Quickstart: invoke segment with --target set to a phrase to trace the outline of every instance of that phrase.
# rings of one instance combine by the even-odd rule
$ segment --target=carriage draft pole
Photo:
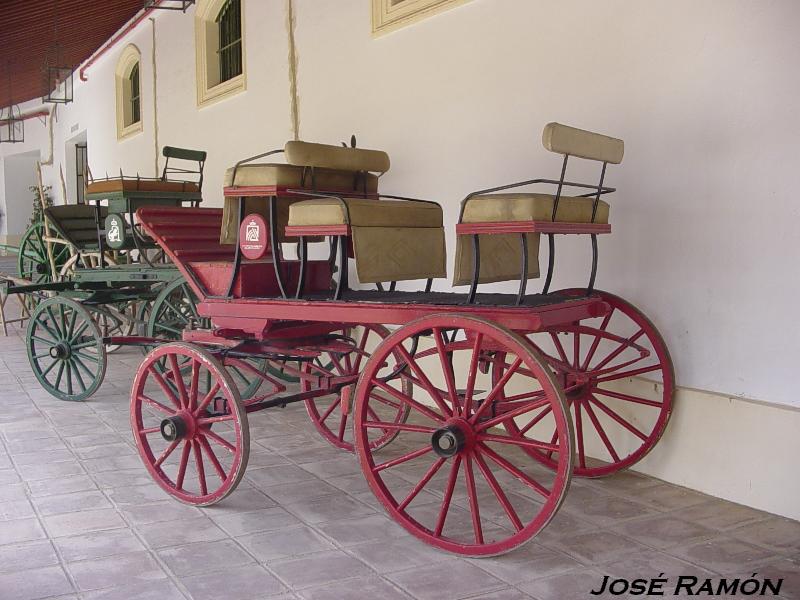
[[[45,193],[42,179],[41,164],[38,160],[36,164],[37,183],[39,194],[39,199],[41,207],[44,231],[44,238],[46,246],[47,256],[54,282],[58,276],[55,264],[52,247],[49,224],[45,212],[46,208]]]

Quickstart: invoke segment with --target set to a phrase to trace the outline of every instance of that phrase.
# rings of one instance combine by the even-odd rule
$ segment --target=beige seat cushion
[[[398,200],[375,200],[352,198],[339,199],[322,198],[297,202],[290,206],[288,224],[294,226],[350,225],[358,279],[362,283],[370,283],[446,277],[446,253],[442,211],[439,205],[425,202]]]
[[[462,219],[463,223],[534,221],[551,221],[555,196],[546,194],[517,193],[491,194],[472,197],[466,202]],[[587,223],[591,221],[594,198],[562,197],[559,200],[556,222],[570,222]],[[608,223],[609,213],[609,204],[600,199],[595,218],[596,223]]]
[[[551,221],[555,196],[545,194],[511,193],[481,195],[469,199],[464,207],[462,222],[467,223],[498,222]],[[479,283],[519,280],[521,272],[521,244],[519,234],[479,235],[481,263]],[[555,221],[584,223],[591,222],[593,198],[560,197]],[[471,282],[473,266],[472,243],[468,236],[457,236],[453,285],[465,285]],[[540,234],[526,234],[528,250],[528,278],[535,278],[540,276],[538,261]],[[595,223],[608,223],[609,204],[601,200],[598,204]]]
[[[106,180],[94,181],[87,185],[87,194],[102,194],[139,191],[142,192],[191,192],[196,193],[200,191],[198,184],[195,182],[183,181],[171,181],[151,180],[132,178],[114,178]]]
[[[289,210],[289,225],[345,225],[371,227],[399,227],[422,228],[443,227],[442,209],[438,204],[424,202],[400,200],[379,200],[348,198],[342,200],[330,198],[321,198],[293,203]]]
[[[314,169],[314,181],[312,186],[311,170],[306,170],[305,180],[303,177],[304,167],[282,164],[244,164],[236,168],[228,168],[225,174],[224,186],[250,187],[273,186],[292,189],[297,188],[314,189],[322,191],[330,191],[363,190],[363,181],[355,172],[318,168]],[[378,182],[378,176],[371,174],[367,174],[367,192],[372,193],[377,192]],[[236,173],[236,178],[234,183],[234,169]]]

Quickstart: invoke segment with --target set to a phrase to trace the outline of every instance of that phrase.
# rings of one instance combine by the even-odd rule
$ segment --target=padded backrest
[[[543,132],[542,141],[545,148],[552,152],[593,160],[617,164],[621,163],[624,153],[624,142],[618,139],[553,122],[546,125]]]
[[[381,151],[353,148],[299,141],[288,141],[285,146],[284,150],[287,162],[292,165],[331,169],[354,172],[361,171],[383,173],[389,170],[390,162],[388,154]]]
[[[61,205],[49,207],[45,210],[45,215],[49,222],[59,235],[76,246],[81,247],[88,243],[93,245],[97,243],[97,230],[95,218],[95,206],[78,204],[76,205]],[[100,219],[101,231],[104,226],[104,220],[108,213],[107,207],[100,206]]]
[[[204,151],[180,148],[169,146],[163,146],[163,156],[169,158],[174,158],[184,160],[196,161],[200,162],[206,160],[207,153]]]

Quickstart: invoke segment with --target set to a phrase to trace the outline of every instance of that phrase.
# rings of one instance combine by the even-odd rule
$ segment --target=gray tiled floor
[[[188,507],[170,499],[151,482],[133,447],[129,431],[127,392],[140,357],[136,350],[124,350],[112,356],[106,380],[100,392],[88,402],[75,404],[55,400],[41,390],[30,372],[21,337],[0,338],[0,578],[0,598],[10,600],[44,599],[219,599],[242,600],[276,598],[332,599],[475,598],[502,600],[533,597],[540,600],[582,598],[608,574],[628,578],[686,575],[784,577],[783,598],[800,598],[800,524],[629,473],[598,481],[574,480],[565,505],[547,529],[526,547],[500,558],[466,560],[442,553],[416,541],[382,513],[361,477],[355,459],[327,446],[311,428],[302,405],[251,415],[252,451],[246,479],[224,503],[207,509]]]

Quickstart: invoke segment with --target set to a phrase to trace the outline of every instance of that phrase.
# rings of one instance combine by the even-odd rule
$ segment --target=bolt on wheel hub
[[[431,440],[432,448],[437,455],[444,458],[448,458],[454,456],[463,448],[466,441],[466,436],[460,427],[453,425],[449,425],[435,431],[432,435]]]
[[[51,357],[55,359],[65,359],[69,357],[70,353],[70,348],[65,342],[61,342],[51,347],[48,352]]]
[[[162,420],[160,426],[161,435],[166,441],[171,442],[175,441],[185,436],[187,429],[184,420],[179,416],[172,416]]]

